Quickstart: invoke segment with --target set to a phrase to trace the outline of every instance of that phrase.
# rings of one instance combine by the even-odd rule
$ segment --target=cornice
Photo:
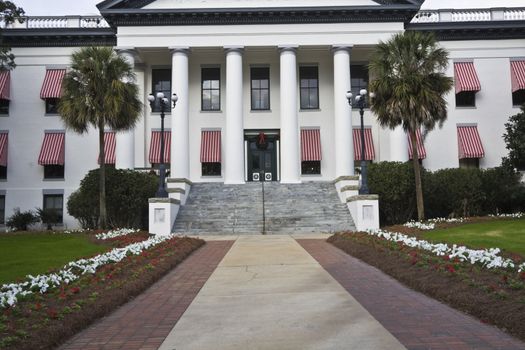
[[[481,21],[479,22],[452,22],[430,23],[411,23],[406,26],[406,30],[410,30],[426,32],[433,32],[439,41],[479,40],[512,39],[525,39],[525,21]]]
[[[116,46],[116,38],[115,31],[111,28],[54,28],[44,29],[40,28],[38,29],[7,29],[2,31],[1,45],[11,47],[65,47],[88,46],[92,45],[101,46]]]
[[[176,25],[235,25],[258,24],[284,24],[307,23],[348,23],[371,22],[399,22],[408,23],[420,8],[416,5],[386,5],[384,6],[329,6],[307,7],[244,8],[188,9],[101,9],[101,13],[112,27],[125,26],[153,26]]]

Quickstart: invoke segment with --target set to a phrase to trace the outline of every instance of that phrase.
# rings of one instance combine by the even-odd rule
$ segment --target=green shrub
[[[416,212],[416,204],[414,180],[414,172],[411,164],[398,162],[381,162],[370,164],[368,174],[368,181],[370,193],[378,194],[380,202],[379,204],[380,218],[382,224],[391,224],[405,222],[413,218]]]
[[[45,209],[39,208],[36,209],[37,213],[36,214],[40,221],[46,225],[46,229],[48,230],[52,230],[52,226],[59,223],[61,218],[60,214],[56,209],[52,208],[47,208]]]
[[[108,223],[111,227],[118,227],[147,228],[148,224],[148,199],[154,197],[158,184],[158,177],[154,175],[127,170],[119,170],[107,167],[106,170],[106,200]],[[81,182],[80,188],[70,196],[67,205],[68,213],[74,217],[79,221],[83,228],[95,228],[98,226],[99,212],[99,168],[89,172]]]
[[[445,217],[461,217],[513,212],[525,210],[525,187],[520,181],[520,175],[512,169],[507,167],[498,167],[493,169],[464,169],[460,168],[444,169],[433,172],[423,171],[422,178],[426,218]],[[415,198],[415,189],[412,163],[386,162],[371,164],[369,171],[369,185],[371,193],[380,195],[380,219],[382,225],[397,224],[403,223],[415,218],[416,209]]]
[[[487,199],[483,204],[483,211],[486,213],[510,213],[525,210],[525,187],[520,182],[521,175],[511,168],[504,166],[491,169],[483,170],[481,174],[482,186],[482,190],[485,194]]]
[[[9,227],[16,231],[27,231],[29,225],[39,222],[39,218],[33,212],[29,210],[30,211],[21,212],[19,208],[14,208],[14,214],[8,218],[6,223],[8,227]]]

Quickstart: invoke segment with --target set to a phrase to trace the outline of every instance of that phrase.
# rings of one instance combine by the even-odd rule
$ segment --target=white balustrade
[[[110,27],[106,20],[101,16],[47,16],[34,16],[29,17],[24,17],[23,23],[15,22],[6,26],[5,21],[0,17],[0,28],[14,28],[37,29],[60,28],[108,28]]]
[[[511,9],[513,10],[508,9],[504,11],[504,20],[525,20],[525,9]]]
[[[432,23],[439,22],[440,20],[438,11],[421,11],[415,15],[412,21],[412,23]]]
[[[489,10],[475,11],[467,10],[469,11],[456,11],[452,12],[452,21],[455,22],[459,22],[480,21],[490,21],[491,19],[491,11]]]

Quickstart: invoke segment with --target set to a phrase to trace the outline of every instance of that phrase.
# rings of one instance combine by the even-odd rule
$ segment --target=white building
[[[60,84],[73,52],[82,45],[112,45],[134,64],[141,95],[145,103],[143,117],[133,132],[108,135],[107,161],[119,168],[149,168],[160,159],[158,148],[160,121],[158,110],[151,111],[146,98],[152,92],[176,93],[179,98],[176,108],[166,117],[170,149],[171,177],[196,182],[242,183],[255,180],[254,173],[265,172],[267,180],[294,183],[309,181],[331,181],[339,177],[354,174],[354,161],[359,159],[359,135],[351,130],[360,126],[358,110],[350,108],[345,96],[347,90],[357,92],[369,84],[367,64],[376,44],[403,30],[434,31],[444,47],[450,51],[450,66],[446,74],[455,78],[455,91],[448,93],[449,117],[443,128],[431,132],[421,144],[424,166],[429,169],[464,166],[495,167],[507,153],[502,137],[505,122],[525,100],[525,7],[448,10],[420,9],[421,0],[333,0],[322,3],[310,0],[107,0],[98,5],[103,17],[30,17],[22,24],[16,23],[3,31],[3,39],[16,56],[17,68],[0,78],[0,224],[17,208],[54,207],[63,212],[65,227],[78,225],[64,208],[68,197],[89,170],[97,167],[98,145],[96,132],[83,136],[65,130],[56,110],[56,99],[60,97]],[[408,139],[402,130],[385,130],[378,126],[372,114],[367,110],[365,116],[367,160],[376,161],[406,161],[409,157]]]

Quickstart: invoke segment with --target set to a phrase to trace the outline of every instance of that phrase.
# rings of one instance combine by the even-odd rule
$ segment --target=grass
[[[423,237],[428,240],[439,242],[446,242],[454,244],[460,244],[475,248],[500,248],[508,252],[520,254],[525,257],[525,219],[514,219],[510,220],[498,220],[481,222],[469,224],[443,229],[438,229],[428,232],[422,233]]]
[[[79,234],[72,235],[60,234],[50,234],[40,233],[38,234],[32,234],[0,235],[0,284],[14,282],[28,274],[34,275],[44,273],[51,269],[59,268],[69,262],[80,258],[94,255],[101,252],[106,251],[108,247],[100,245],[90,242],[88,236]]]

